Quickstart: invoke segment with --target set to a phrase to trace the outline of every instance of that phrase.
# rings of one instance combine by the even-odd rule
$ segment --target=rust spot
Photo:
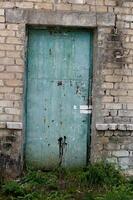
[[[70,81],[70,86],[72,86],[72,81]]]
[[[65,135],[63,139],[61,136],[58,140],[59,148],[59,166],[61,166],[63,160],[64,154],[64,152],[67,146],[66,137]]]
[[[57,86],[61,86],[63,84],[62,81],[58,81]]]
[[[76,94],[78,94],[79,90],[79,86],[77,86],[76,90]]]
[[[50,47],[49,51],[49,55],[52,55],[52,51]]]

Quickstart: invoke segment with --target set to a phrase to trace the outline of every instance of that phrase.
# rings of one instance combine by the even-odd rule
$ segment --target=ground
[[[69,170],[60,168],[53,171],[44,171],[29,169],[24,173],[22,177],[16,180],[12,181],[5,181],[1,180],[0,196],[0,200],[60,200],[133,200],[133,183],[132,179],[128,179],[123,176],[120,171],[115,169],[112,165],[101,163],[96,163],[98,164],[88,166],[87,168],[81,169],[77,169]]]

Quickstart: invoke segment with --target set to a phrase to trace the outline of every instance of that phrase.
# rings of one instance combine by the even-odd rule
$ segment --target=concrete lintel
[[[97,13],[97,26],[103,26],[108,27],[116,25],[115,24],[115,17],[114,13]]]
[[[7,129],[21,130],[22,130],[23,126],[21,122],[7,122]]]
[[[114,14],[110,13],[99,13],[97,14],[93,12],[90,13],[86,12],[73,12],[69,11],[65,12],[57,11],[47,11],[28,9],[6,9],[6,22],[9,23],[22,23],[36,25],[52,25],[71,26],[88,27],[107,26],[113,26],[115,23],[115,18]]]

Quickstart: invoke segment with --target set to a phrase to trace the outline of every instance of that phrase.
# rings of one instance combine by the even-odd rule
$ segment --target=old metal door
[[[28,50],[27,82],[26,131],[26,161],[36,167],[52,168],[61,165],[67,167],[77,167],[86,165],[87,159],[87,148],[90,136],[90,112],[88,109],[88,101],[91,91],[91,40],[91,33],[87,30],[59,28],[54,29],[50,28],[44,29],[29,29]]]

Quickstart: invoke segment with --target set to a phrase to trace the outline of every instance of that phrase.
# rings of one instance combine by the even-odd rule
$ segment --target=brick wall
[[[103,158],[120,165],[128,173],[133,173],[133,154],[132,156],[133,147],[132,143],[133,139],[133,129],[132,125],[133,121],[133,4],[132,0],[47,0],[12,0],[8,1],[4,0],[0,0],[0,135],[1,169],[6,169],[6,174],[16,176],[21,169],[23,150],[23,141],[24,133],[23,129],[24,93],[24,82],[26,39],[26,21],[20,19],[20,15],[16,16],[16,20],[10,20],[7,14],[8,12],[16,10],[21,14],[22,11],[29,11],[52,12],[86,13],[93,14],[97,19],[102,21],[98,23],[93,27],[96,35],[94,53],[94,67],[93,90],[93,107],[92,130],[91,161]],[[108,13],[113,14],[115,18],[113,27],[110,23],[110,20],[101,17]],[[14,170],[14,174],[10,173]]]

